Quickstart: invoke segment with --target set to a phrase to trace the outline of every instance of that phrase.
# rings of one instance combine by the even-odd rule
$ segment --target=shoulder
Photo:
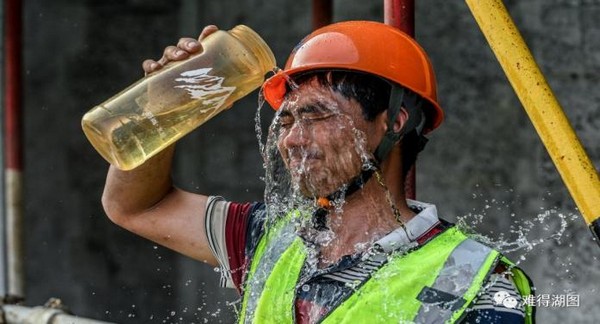
[[[530,298],[535,297],[534,294],[535,289],[532,281],[523,270],[518,267],[507,258],[500,254],[496,265],[492,272],[485,281],[479,294],[471,304],[465,314],[464,320],[460,323],[531,323],[535,321],[536,307],[530,303]]]
[[[264,204],[257,202],[240,203],[227,201],[221,197],[209,197],[207,205],[205,224],[205,228],[209,246],[213,254],[217,260],[221,268],[221,285],[229,287],[240,287],[243,271],[245,267],[245,260],[250,250],[248,246],[253,244],[253,238],[262,226],[258,220],[264,218],[260,211],[264,209]]]
[[[476,242],[480,246],[485,246],[487,250],[496,255],[489,274],[484,281],[480,291],[465,312],[463,319],[460,323],[524,323],[529,319],[534,319],[535,309],[526,303],[526,299],[533,294],[534,288],[533,284],[525,272],[514,264],[499,251],[475,239],[471,238],[467,235],[467,240],[471,242]]]
[[[260,202],[247,202],[243,203],[227,201],[221,197],[216,196],[212,196],[208,198],[206,210],[206,225],[207,229],[211,228],[211,225],[218,225],[217,228],[234,227],[245,230],[247,227],[260,226],[264,219],[264,204]]]

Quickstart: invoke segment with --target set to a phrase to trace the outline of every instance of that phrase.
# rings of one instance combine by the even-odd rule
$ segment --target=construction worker
[[[437,100],[434,73],[426,53],[413,39],[394,28],[377,22],[353,21],[326,26],[305,37],[293,51],[284,69],[268,79],[262,88],[265,99],[277,111],[270,130],[267,146],[276,148],[267,154],[267,183],[266,202],[244,203],[229,202],[220,197],[195,194],[173,187],[170,176],[173,146],[132,171],[122,171],[110,166],[102,203],[110,219],[126,229],[193,258],[221,268],[223,284],[237,289],[243,295],[239,323],[395,323],[402,322],[431,323],[453,322],[472,323],[530,323],[533,319],[533,308],[523,302],[533,291],[525,274],[497,251],[468,237],[451,224],[439,218],[435,205],[405,199],[404,179],[426,141],[424,135],[436,129],[443,120],[443,112]],[[160,61],[147,60],[142,64],[146,73],[158,70],[168,62],[182,60],[202,49],[198,40],[183,37],[176,46],[167,47]],[[206,37],[217,29],[208,25],[198,39]]]

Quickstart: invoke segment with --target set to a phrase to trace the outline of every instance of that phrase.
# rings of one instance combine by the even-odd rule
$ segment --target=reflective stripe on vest
[[[475,278],[479,275],[487,275],[487,273],[481,273],[481,269],[485,269],[484,265],[492,251],[490,248],[476,241],[470,239],[466,239],[460,243],[446,260],[444,266],[431,287],[423,289],[417,298],[423,302],[415,319],[416,323],[441,323],[450,319],[455,311],[465,305],[466,301],[463,296],[476,294],[481,285],[476,286],[471,283],[475,282],[479,282],[483,283],[483,278]],[[469,292],[468,288],[478,288],[473,291]],[[431,311],[434,306],[436,311]],[[421,296],[427,294],[427,296]]]
[[[365,322],[374,323],[425,322],[453,322],[457,320],[477,294],[490,271],[495,266],[499,253],[467,237],[455,228],[450,228],[420,248],[405,255],[392,255],[388,263],[380,269],[354,293],[328,314],[321,323],[356,323]],[[275,230],[261,239],[246,282],[242,311],[240,315],[240,323],[294,323],[294,303],[297,283],[306,257],[306,250],[301,239],[295,235],[293,226],[288,223],[279,230]]]

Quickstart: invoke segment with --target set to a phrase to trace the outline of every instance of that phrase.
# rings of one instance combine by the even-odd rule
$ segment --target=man
[[[522,304],[522,297],[532,293],[527,277],[496,251],[467,237],[450,224],[438,218],[435,205],[405,200],[404,179],[426,141],[423,135],[437,128],[443,119],[443,111],[437,102],[435,78],[426,54],[414,40],[392,27],[374,22],[357,21],[334,24],[313,32],[294,49],[284,69],[266,81],[262,89],[266,100],[278,111],[270,130],[265,154],[267,169],[266,203],[236,203],[183,191],[173,186],[169,177],[173,148],[168,149],[135,170],[126,172],[110,167],[103,199],[104,207],[111,220],[131,231],[201,261],[222,267],[225,283],[237,288],[243,296],[239,322],[258,323],[350,323],[447,322],[513,323],[532,322],[531,307]],[[147,73],[157,70],[170,61],[181,60],[202,49],[198,41],[184,37],[176,46],[167,47],[160,61],[146,60],[143,65]],[[209,26],[201,33],[200,40],[215,31],[217,27]]]

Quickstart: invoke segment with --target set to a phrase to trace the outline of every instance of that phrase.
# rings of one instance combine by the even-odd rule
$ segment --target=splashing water
[[[590,242],[588,229],[581,223],[580,217],[572,206],[562,200],[550,199],[550,205],[555,207],[540,207],[538,212],[530,216],[517,211],[520,205],[519,196],[512,193],[510,188],[509,199],[503,201],[498,198],[486,198],[480,194],[474,194],[472,198],[481,198],[479,209],[458,218],[457,226],[472,233],[476,230],[482,234],[471,234],[472,237],[507,254],[514,263],[526,271],[537,288],[535,294],[539,296],[575,296],[581,300],[580,306],[568,309],[553,306],[538,307],[537,316],[538,320],[550,323],[562,323],[566,322],[577,323],[590,322],[590,318],[597,318],[597,307],[594,301],[597,295],[596,289],[592,283],[600,274],[598,266],[599,261],[595,254],[595,242]],[[503,197],[506,193],[495,190],[492,196]],[[536,196],[542,206],[547,197]],[[548,198],[553,194],[547,193]]]
[[[486,215],[486,211],[493,208],[500,211],[504,208],[509,208],[509,205],[504,202],[497,201],[496,199],[485,200],[484,210],[480,213],[471,213],[457,218],[456,226],[471,237],[500,251],[505,254],[511,253],[517,256],[514,261],[517,266],[527,259],[527,255],[533,251],[538,245],[552,241],[560,244],[569,222],[577,221],[578,216],[575,214],[565,214],[560,212],[556,209],[543,210],[534,217],[519,217],[514,213],[510,213],[510,224],[507,232],[495,233],[491,230],[489,234],[481,234],[481,229],[490,216]]]
[[[325,230],[313,230],[313,221],[312,216],[317,207],[314,199],[303,193],[298,182],[294,180],[287,168],[279,151],[277,143],[282,130],[280,111],[277,111],[265,137],[261,125],[261,110],[265,100],[260,92],[255,120],[255,129],[261,155],[263,159],[265,190],[264,198],[266,206],[265,221],[266,231],[270,231],[275,222],[294,210],[300,211],[294,214],[294,221],[304,230],[301,234],[316,245],[309,250],[308,267],[313,270],[318,268],[317,246],[326,246],[336,238],[334,232]],[[511,259],[518,265],[524,262],[529,254],[541,245],[550,242],[560,243],[569,223],[579,218],[574,214],[562,213],[555,209],[543,210],[533,218],[527,217],[522,221],[512,212],[506,233],[475,234],[480,225],[490,221],[490,216],[485,212],[494,208],[506,211],[512,208],[507,206],[500,206],[501,202],[494,199],[486,201],[482,212],[468,214],[457,218],[457,226],[471,237],[504,253],[517,254]],[[351,130],[352,136],[348,140],[354,142],[354,148],[362,163],[362,168],[373,168],[371,154],[367,149],[367,136],[356,127],[351,116],[345,114],[335,105],[327,106],[341,122],[341,128]],[[301,160],[295,172],[298,177],[308,177],[312,171],[309,163],[310,149],[302,147],[300,152]],[[347,198],[342,193],[333,203],[335,213],[342,213]],[[310,130],[302,123],[297,124],[299,136],[310,136]],[[369,242],[355,244],[356,251],[367,249]],[[301,87],[290,79],[289,87],[296,90]],[[288,98],[285,104],[294,104],[294,98]],[[374,274],[374,280],[378,280],[378,274]]]
[[[265,192],[265,200],[267,211],[266,216],[267,222],[270,226],[276,221],[293,210],[299,210],[301,216],[297,220],[300,228],[312,227],[310,217],[316,209],[315,199],[303,192],[299,181],[293,181],[293,177],[309,179],[315,170],[310,168],[310,160],[312,155],[319,154],[314,148],[308,147],[295,148],[293,153],[300,156],[300,164],[292,170],[288,170],[282,158],[277,144],[282,131],[280,109],[276,114],[268,130],[266,141],[263,140],[263,134],[261,124],[261,110],[264,103],[264,96],[260,92],[257,112],[255,116],[255,128],[265,171],[264,181],[266,185]],[[349,115],[342,113],[336,103],[324,96],[317,96],[319,100],[327,103],[327,109],[339,120],[334,120],[340,131],[349,129],[352,135],[347,140],[352,142],[355,151],[363,165],[363,169],[373,168],[371,155],[366,148],[366,135],[354,125],[354,121]],[[307,235],[311,236],[320,245],[326,245],[335,238],[332,232],[322,231],[314,232],[308,231]],[[342,213],[346,198],[344,193],[347,188],[345,184],[338,189],[342,194],[338,196],[331,202],[335,213]],[[295,121],[299,133],[298,137],[312,136],[302,120]],[[287,76],[288,87],[293,91],[301,87]],[[285,104],[292,105],[300,98],[288,96]],[[316,192],[318,188],[314,187],[310,181],[304,181],[310,191]],[[336,161],[341,164],[350,164],[350,161],[338,156]]]

